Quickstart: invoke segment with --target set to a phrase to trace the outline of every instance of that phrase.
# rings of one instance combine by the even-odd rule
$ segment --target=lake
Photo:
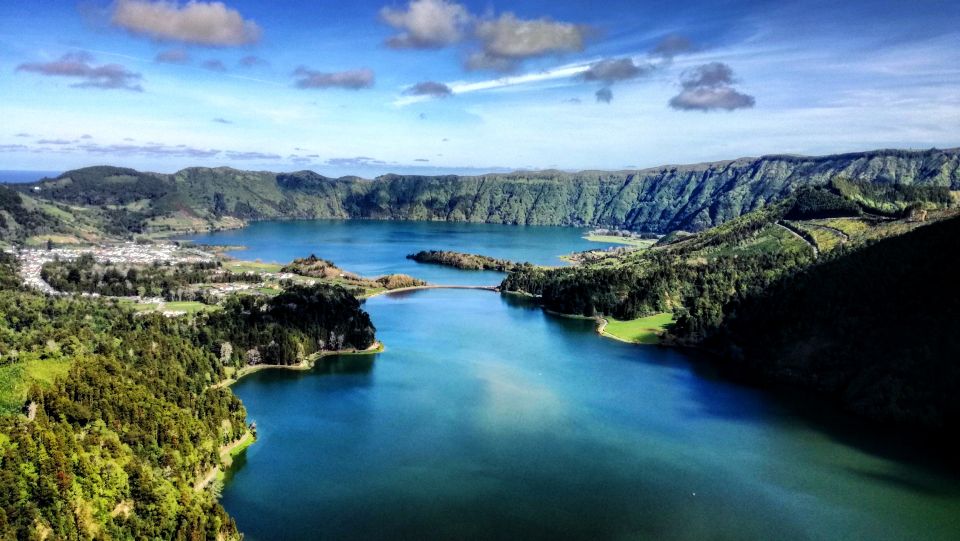
[[[498,285],[505,275],[496,272],[466,271],[404,259],[407,255],[423,250],[453,250],[551,266],[565,264],[559,257],[573,252],[615,246],[584,240],[587,229],[537,226],[508,226],[493,224],[364,220],[320,220],[316,221],[282,221],[254,222],[247,228],[193,236],[188,238],[199,243],[244,246],[248,249],[228,253],[243,259],[261,259],[267,262],[283,263],[312,254],[332,261],[342,268],[366,277],[374,277],[390,273],[404,273],[438,284],[479,285]]]
[[[950,474],[920,466],[926,459],[902,440],[867,431],[855,420],[809,405],[817,400],[776,397],[715,378],[706,365],[677,350],[624,344],[597,336],[592,322],[551,316],[524,300],[485,291],[429,290],[376,297],[365,302],[387,351],[377,355],[332,357],[312,372],[266,371],[248,376],[233,387],[258,425],[259,440],[240,456],[226,478],[222,501],[249,539],[724,539],[960,539],[960,482]],[[247,245],[244,256],[283,261],[311,250],[360,273],[405,272],[424,267],[401,258],[411,247],[457,249],[538,262],[583,246],[575,230],[442,224],[419,227],[379,222],[283,222],[205,236],[206,241]],[[477,273],[446,270],[427,279],[476,284]],[[405,239],[403,232],[418,231],[423,239]],[[500,238],[507,244],[481,249]],[[451,240],[442,235],[445,226],[454,232]]]

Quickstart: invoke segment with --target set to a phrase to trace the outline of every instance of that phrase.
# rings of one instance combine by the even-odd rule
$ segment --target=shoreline
[[[435,289],[454,289],[483,290],[493,292],[499,292],[499,286],[462,285],[457,285],[429,284],[420,286],[412,286],[382,291],[359,297],[364,300],[379,296],[411,291]]]
[[[194,483],[194,490],[198,492],[204,489],[221,476],[232,466],[234,456],[238,454],[251,445],[256,442],[256,438],[252,431],[248,428],[241,437],[220,447],[218,450],[220,460],[223,466],[223,471],[218,464],[206,472],[206,474]]]
[[[342,350],[328,351],[321,351],[311,355],[301,363],[292,365],[264,364],[241,367],[234,376],[213,384],[208,387],[208,389],[216,389],[224,387],[229,387],[240,380],[244,377],[263,370],[277,370],[308,371],[314,368],[315,362],[324,357],[340,355],[366,355],[377,354],[385,351],[385,345],[377,339],[369,348],[362,350],[351,348]]]

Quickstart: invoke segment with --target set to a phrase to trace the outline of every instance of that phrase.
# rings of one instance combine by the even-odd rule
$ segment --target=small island
[[[422,263],[442,265],[464,270],[488,270],[502,272],[513,272],[525,267],[532,267],[531,263],[519,263],[504,259],[499,259],[488,256],[450,251],[430,250],[408,255],[407,259]]]

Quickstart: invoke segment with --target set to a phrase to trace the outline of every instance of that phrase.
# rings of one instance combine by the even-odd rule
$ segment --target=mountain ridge
[[[123,224],[112,229],[127,229],[134,233],[169,233],[236,226],[247,221],[278,219],[384,219],[477,222],[529,225],[603,226],[661,233],[677,230],[698,231],[715,226],[784,198],[801,186],[822,185],[840,177],[869,183],[914,186],[941,186],[960,192],[960,148],[915,151],[891,149],[811,157],[778,155],[622,171],[528,172],[466,176],[384,175],[369,180],[352,177],[331,178],[312,171],[281,173],[219,168],[191,167],[169,175],[102,166],[69,171],[53,179],[13,186],[24,194],[64,204],[103,207],[114,212],[124,209]]]

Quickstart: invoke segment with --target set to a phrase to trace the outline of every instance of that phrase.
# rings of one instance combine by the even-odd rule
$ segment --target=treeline
[[[86,253],[73,260],[57,260],[44,264],[41,270],[41,277],[57,291],[68,293],[86,293],[115,296],[161,297],[169,301],[194,300],[203,295],[189,286],[204,283],[260,282],[262,278],[254,273],[234,273],[224,271],[219,262],[202,262],[180,263],[158,262],[146,265],[98,263],[92,254]]]
[[[429,250],[407,255],[406,258],[421,263],[437,264],[467,270],[490,270],[502,272],[511,272],[531,265],[527,263],[518,263],[504,259],[499,259],[487,256],[450,251]]]
[[[30,371],[43,371],[45,366],[69,364],[68,373],[51,385],[32,385],[22,403],[24,414],[3,413],[0,422],[0,539],[238,539],[236,526],[209,491],[195,492],[193,485],[197,478],[219,462],[218,447],[240,436],[246,430],[244,406],[226,389],[207,389],[225,376],[218,358],[196,342],[196,330],[189,322],[155,315],[137,316],[113,303],[86,299],[45,297],[21,291],[0,290],[0,358],[7,366],[28,367]],[[26,372],[3,369],[4,378]],[[2,387],[8,392],[9,380]]]
[[[219,352],[222,362],[236,366],[248,364],[267,364],[288,365],[297,364],[315,352],[348,349],[366,349],[374,343],[375,328],[355,297],[344,287],[318,284],[311,286],[291,286],[278,295],[270,298],[259,296],[231,296],[224,301],[222,310],[207,314],[200,321],[200,342]]]
[[[957,241],[960,237],[960,218],[954,218],[853,250],[837,249],[818,264],[783,276],[765,288],[756,288],[728,303],[722,310],[728,316],[708,326],[702,344],[722,354],[728,367],[750,375],[801,385],[830,395],[851,410],[879,421],[909,423],[940,431],[946,437],[960,426],[960,406],[955,395],[960,386],[960,335],[955,327],[960,318],[960,295],[954,275],[960,263]],[[678,324],[677,333],[687,332]]]

